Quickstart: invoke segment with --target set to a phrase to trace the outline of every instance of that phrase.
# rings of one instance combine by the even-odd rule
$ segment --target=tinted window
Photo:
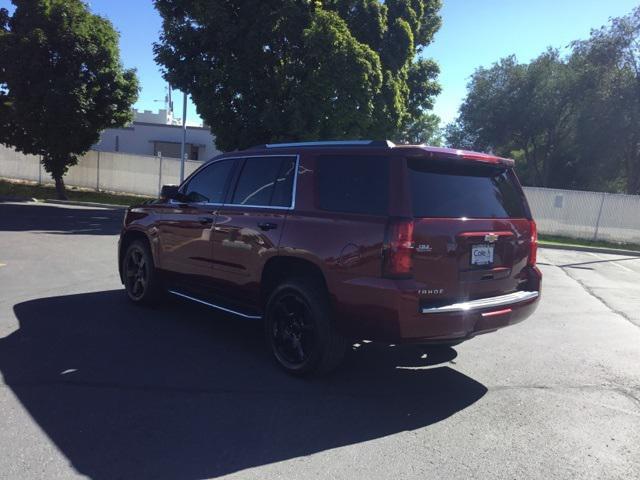
[[[183,193],[185,193],[189,202],[223,203],[228,178],[233,166],[233,160],[216,162],[198,172],[188,183]]]
[[[408,159],[408,163],[413,210],[415,217],[521,218],[526,216],[524,201],[514,175],[510,170],[489,166],[468,164],[462,165],[455,165],[417,159]]]
[[[295,165],[295,159],[291,157],[256,157],[246,159],[235,190],[231,203],[238,205],[265,206],[290,206]]]
[[[275,184],[273,196],[271,203],[272,206],[290,207],[292,203],[293,181],[294,181],[296,164],[295,158],[285,158],[282,162],[280,171]]]
[[[327,156],[318,158],[318,174],[319,206],[322,210],[341,212],[372,214],[386,214],[388,210],[389,182],[389,160],[385,157]]]

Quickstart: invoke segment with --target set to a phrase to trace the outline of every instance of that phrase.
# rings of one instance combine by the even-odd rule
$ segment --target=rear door
[[[242,159],[228,200],[218,213],[213,236],[213,274],[216,284],[216,291],[222,298],[218,299],[230,307],[251,305],[257,310],[259,305],[259,288],[263,267],[267,260],[277,253],[280,239],[287,215],[294,205],[294,188],[297,164],[297,156],[280,156],[253,156]]]
[[[525,270],[530,250],[531,227],[529,210],[520,185],[512,170],[501,165],[489,165],[471,161],[460,162],[423,159],[407,159],[407,168],[413,212],[415,218],[414,235],[415,247],[414,268],[415,278],[423,284],[420,292],[424,303],[433,305],[499,295],[515,291],[527,279]]]

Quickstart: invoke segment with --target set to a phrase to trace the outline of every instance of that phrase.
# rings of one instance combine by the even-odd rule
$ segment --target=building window
[[[158,152],[161,152],[163,157],[180,159],[181,153],[181,143],[177,142],[153,141],[154,147],[154,155],[158,156]],[[186,158],[192,160],[200,160],[199,149],[198,145],[187,143],[185,147]]]
[[[199,150],[198,146],[194,145],[190,145],[190,153],[188,158],[191,160],[199,160]]]

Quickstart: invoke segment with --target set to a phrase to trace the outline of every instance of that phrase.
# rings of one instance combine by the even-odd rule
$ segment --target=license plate
[[[481,244],[479,245],[473,245],[471,251],[471,264],[480,266],[485,265],[491,265],[494,261],[494,245]]]

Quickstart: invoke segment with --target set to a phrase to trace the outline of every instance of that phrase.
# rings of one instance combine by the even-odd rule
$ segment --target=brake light
[[[460,158],[467,160],[474,160],[486,163],[495,164],[502,164],[509,167],[513,167],[515,164],[514,160],[500,157],[492,155],[475,152],[465,151],[459,151]]]
[[[414,230],[414,223],[413,219],[391,219],[387,227],[386,238],[383,256],[383,276],[393,278],[408,278],[412,276],[413,272],[413,262],[414,242],[413,238]]]
[[[531,236],[530,241],[530,251],[528,265],[531,266],[535,266],[537,261],[538,238],[536,222],[532,220],[528,223],[530,223]]]

